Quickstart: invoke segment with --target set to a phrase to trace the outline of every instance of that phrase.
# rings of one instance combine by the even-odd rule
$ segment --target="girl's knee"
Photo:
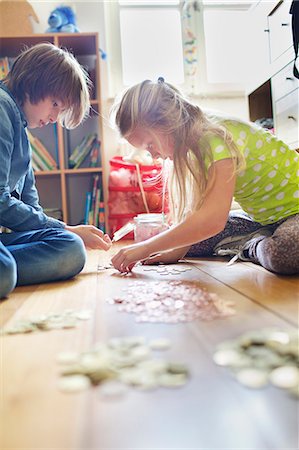
[[[15,261],[13,257],[0,258],[0,297],[1,299],[5,297],[15,288],[17,281],[17,266]]]
[[[260,246],[258,246],[257,251],[260,260],[263,266],[272,272],[279,274],[286,275],[291,275],[299,273],[299,253],[298,246],[294,245],[294,242],[291,242],[288,236],[279,236],[279,238],[272,237],[272,238],[262,241]]]

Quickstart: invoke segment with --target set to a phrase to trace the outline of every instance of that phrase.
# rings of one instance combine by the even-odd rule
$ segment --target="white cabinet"
[[[274,67],[275,73],[271,78],[272,97],[274,117],[274,127],[277,136],[293,148],[299,148],[299,112],[298,81],[293,74],[293,64],[294,54],[292,50],[293,45],[292,32],[292,15],[290,14],[291,0],[284,0],[279,2],[269,15],[268,20],[269,25],[270,49],[270,59]]]
[[[271,12],[268,17],[269,30],[270,44],[270,58],[271,62],[273,62],[289,49],[292,45],[292,17],[289,13],[291,5],[291,0],[281,0]]]
[[[299,92],[298,88],[292,92],[278,100],[274,104],[274,118],[276,134],[279,138],[289,145],[290,147],[295,149],[299,148],[299,135],[298,137],[299,131]]]
[[[290,62],[275,75],[271,78],[272,92],[273,98],[275,102],[280,98],[290,93],[298,88],[299,80],[294,76],[293,71],[293,62]]]
[[[257,6],[251,10],[251,20],[259,18],[259,31],[256,38],[260,39],[260,50],[255,46],[250,54],[249,65],[256,68],[259,75],[254,77],[253,83],[248,87],[249,101],[249,115],[252,120],[273,117],[275,134],[293,148],[299,148],[298,95],[298,81],[293,74],[293,67],[294,55],[292,33],[292,17],[290,11],[292,0],[276,0],[275,4],[261,0]],[[261,32],[261,25],[266,25],[264,36]],[[264,44],[266,35],[268,40],[268,47]],[[258,56],[255,58],[255,51]]]
[[[248,41],[249,42],[247,59],[246,70],[247,73],[243,75],[246,79],[246,89],[248,93],[252,92],[270,78],[270,61],[269,38],[270,31],[269,29],[268,16],[278,2],[270,0],[271,1],[259,0],[261,1],[255,2],[247,14],[248,18],[247,19],[249,25],[248,30],[249,30]]]

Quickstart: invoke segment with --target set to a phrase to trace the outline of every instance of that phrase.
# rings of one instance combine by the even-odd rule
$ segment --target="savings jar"
[[[135,227],[134,232],[134,238],[136,242],[140,242],[148,239],[162,232],[169,228],[166,219],[165,214],[148,213],[146,214],[140,214],[135,217],[134,218]]]

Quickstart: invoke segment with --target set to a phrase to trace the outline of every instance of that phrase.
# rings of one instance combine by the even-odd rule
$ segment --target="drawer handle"
[[[265,32],[269,33],[271,31],[268,29],[264,29],[264,33]]]
[[[281,23],[281,26],[284,27],[289,26],[289,23]]]
[[[286,80],[288,81],[292,81],[295,79],[292,77],[286,77]]]
[[[288,119],[290,119],[296,121],[296,118],[294,116],[290,115],[289,114]]]

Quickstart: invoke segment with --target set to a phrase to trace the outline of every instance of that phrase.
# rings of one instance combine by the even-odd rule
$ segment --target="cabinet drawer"
[[[289,144],[297,143],[298,148],[299,132],[299,114],[298,110],[299,106],[299,88],[297,90],[287,95],[275,103],[275,131],[278,138]]]
[[[290,93],[299,87],[299,82],[297,78],[293,74],[293,65],[295,64],[291,62],[273,77],[272,76],[271,83],[273,99],[275,101],[279,100],[282,97]]]
[[[269,28],[270,46],[270,50],[271,62],[274,61],[292,46],[292,17],[289,13],[291,5],[291,0],[281,0],[269,15],[268,18]]]

